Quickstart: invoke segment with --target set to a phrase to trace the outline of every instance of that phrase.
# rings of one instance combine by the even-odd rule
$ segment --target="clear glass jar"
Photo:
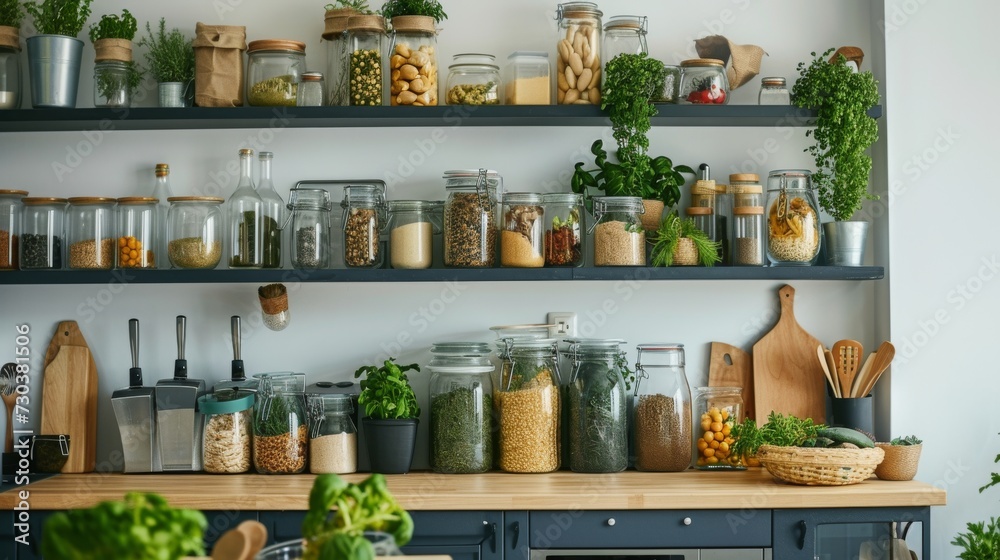
[[[470,53],[454,54],[453,62],[449,67],[449,72],[447,83],[446,103],[450,105],[498,105],[503,104],[503,90],[499,67],[495,63],[495,57],[490,54]]]
[[[251,446],[253,434],[253,408],[256,396],[251,392],[234,390],[207,394],[198,398],[198,411],[204,415],[202,446],[202,467],[205,472],[217,474],[234,474],[245,473],[250,470],[252,457]]]
[[[156,236],[158,231],[157,214],[158,200],[150,197],[124,197],[117,199],[118,207],[117,237],[116,250],[118,268],[157,268],[157,258],[163,257],[154,251],[159,242]]]
[[[639,197],[617,197],[603,196],[594,198],[594,216],[596,221],[593,231],[594,257],[594,266],[645,266],[645,233],[642,227],[640,215],[644,213],[644,207]]]
[[[584,229],[583,218],[585,214],[583,195],[576,193],[551,193],[543,196],[543,201],[546,219],[545,248],[545,266],[582,266],[584,262]]]
[[[758,100],[758,105],[791,105],[790,94],[784,77],[766,77],[762,79]]]
[[[724,62],[716,59],[690,59],[681,62],[682,72],[680,90],[680,102],[684,104],[727,104],[729,99],[729,85]]]
[[[300,41],[277,39],[251,41],[247,46],[248,61],[247,66],[246,99],[249,106],[296,106],[297,85],[301,80],[302,73],[306,71],[305,54],[305,44]]]
[[[25,197],[20,201],[24,204],[22,219],[22,234],[19,241],[20,265],[21,270],[38,269],[61,269],[63,265],[64,238],[65,219],[67,200],[63,198],[37,197]]]
[[[151,196],[159,201],[156,207],[156,226],[157,230],[154,236],[154,254],[158,256],[157,263],[157,268],[170,268],[170,263],[166,257],[168,250],[168,212],[171,205],[169,201],[174,196],[169,183],[169,166],[165,163],[159,163],[154,167],[155,181]]]
[[[67,210],[68,264],[69,269],[112,269],[115,263],[116,247],[115,222],[114,217],[115,199],[102,197],[72,197],[68,199],[69,206]]]
[[[551,105],[551,87],[549,57],[548,52],[532,51],[517,51],[509,55],[503,79],[505,86],[505,93],[504,100],[506,105]]]
[[[536,268],[544,266],[545,262],[544,240],[545,236],[543,199],[542,194],[514,192],[503,193],[501,236],[501,266],[507,267]]]
[[[426,269],[431,267],[433,260],[433,238],[435,233],[439,233],[441,228],[433,209],[433,203],[419,200],[388,201],[388,220],[386,228],[389,232],[389,241],[388,246],[390,266],[395,269]]]
[[[0,45],[0,110],[20,109],[21,95],[20,46]],[[15,43],[20,40],[15,36],[9,40]]]
[[[494,391],[494,403],[498,424],[499,467],[502,471],[517,473],[541,473],[555,471],[560,467],[561,442],[560,433],[560,397],[558,363],[555,339],[523,339],[505,338],[498,342],[501,364],[500,382]]]
[[[575,472],[598,473],[620,472],[628,466],[628,426],[625,384],[620,366],[622,359],[621,345],[623,340],[578,340],[569,340],[568,354],[572,367],[572,372],[567,386],[564,401],[566,413],[570,468]]]
[[[820,238],[819,213],[815,192],[811,180],[811,172],[806,170],[776,170],[769,173],[767,184],[768,201],[767,230],[767,242],[768,258],[773,265],[810,265],[814,263],[820,251]]]
[[[766,266],[766,238],[764,230],[764,210],[763,189],[756,174],[731,174],[730,178],[729,195],[733,205],[733,224],[730,243],[731,249],[731,264],[735,266]]]
[[[653,102],[657,103],[667,103],[674,104],[678,103],[680,86],[682,71],[680,67],[675,65],[664,65],[664,78],[663,87],[660,92],[654,92]]]
[[[227,209],[229,220],[229,268],[261,268],[264,260],[264,224],[263,201],[256,191],[252,178],[253,149],[241,149],[239,153],[240,163],[240,178],[236,189],[227,202]]]
[[[326,69],[326,101],[329,106],[349,106],[349,78],[347,40],[346,31],[349,18],[353,15],[358,15],[357,11],[352,8],[335,8],[326,12],[325,17],[325,28],[322,36],[326,43],[327,62]]]
[[[98,108],[128,108],[131,103],[131,89],[129,83],[130,63],[115,60],[103,60],[95,62],[94,75],[94,105]]]
[[[440,473],[480,473],[489,471],[493,463],[493,407],[492,403],[493,387],[491,376],[495,367],[488,361],[488,347],[483,344],[468,344],[464,353],[453,343],[446,343],[447,352],[442,352],[442,345],[435,344],[432,350],[434,357],[428,368],[431,374],[430,381],[431,432],[430,437],[430,463],[433,470]],[[486,350],[486,355],[476,350]]]
[[[641,344],[637,346],[636,373],[636,385],[634,389],[633,417],[634,461],[636,469],[642,471],[674,472],[686,470],[692,463],[692,451],[690,446],[692,397],[685,371],[684,344],[666,343],[662,344]]]
[[[307,398],[310,420],[309,459],[310,472],[316,474],[326,473],[345,474],[357,472],[357,429],[351,417],[354,409],[351,394],[309,394]]]
[[[758,174],[731,174],[729,177],[730,183],[728,191],[734,209],[743,206],[763,206],[764,201],[762,195],[763,191]]]
[[[713,241],[717,241],[716,230],[716,219],[713,207],[696,206],[687,208],[686,211],[687,216],[692,220],[697,228],[703,232]]]
[[[169,205],[167,234],[168,242],[167,254],[172,268],[187,269],[213,269],[219,264],[223,252],[224,216],[221,205],[225,201],[218,197],[206,197],[186,196],[168,198]]]
[[[492,267],[496,264],[497,234],[496,217],[497,191],[502,189],[502,180],[496,171],[481,169],[446,171],[444,176],[448,195],[444,209],[444,265],[448,267],[467,268]]]
[[[378,15],[357,15],[349,18],[346,39],[347,64],[349,75],[349,105],[354,106],[383,106],[383,82],[386,77],[383,66],[383,55],[386,41],[385,22],[383,17]]]
[[[557,104],[587,104],[600,105],[601,91],[601,78],[604,61],[601,56],[602,48],[602,13],[594,2],[570,2],[557,5],[558,34],[557,51]]]
[[[297,87],[296,96],[296,106],[303,107],[322,106],[326,105],[326,87],[323,74],[318,72],[304,72],[301,77],[301,80]]]
[[[259,180],[256,191],[262,202],[261,215],[263,253],[261,265],[264,268],[282,268],[282,226],[285,222],[286,218],[284,201],[274,188],[271,172],[273,153],[268,151],[261,151],[259,155],[260,171]]]
[[[253,375],[259,381],[254,409],[254,427],[253,456],[255,469],[261,474],[294,474],[304,472],[307,462],[308,434],[305,398],[305,375],[300,373],[280,372]]]
[[[610,18],[604,25],[604,33],[602,47],[603,60],[605,64],[610,61],[616,56],[622,54],[648,54],[648,48],[646,39],[647,29],[647,16],[617,15]],[[607,74],[602,73],[602,87]]]
[[[344,187],[344,198],[341,204],[343,209],[344,253],[345,264],[349,267],[380,268],[384,257],[380,244],[381,232],[386,220],[386,206],[384,185],[352,185]]]
[[[740,387],[700,387],[696,389],[693,437],[693,453],[696,458],[693,466],[697,469],[745,469],[742,459],[731,452],[730,448],[735,441],[731,434],[732,427],[742,421],[742,410],[743,404]]]
[[[389,54],[389,96],[390,105],[434,106],[438,105],[438,86],[437,39],[434,19],[428,16],[397,16],[392,19],[393,34]]]
[[[324,269],[330,267],[331,221],[333,204],[328,191],[324,189],[298,188],[291,189],[287,208],[291,213],[291,262],[293,267],[299,269]]]
[[[28,195],[28,191],[7,189],[0,189],[0,270],[17,270],[19,266],[19,238],[22,234],[21,229],[22,212],[23,206],[22,199]]]

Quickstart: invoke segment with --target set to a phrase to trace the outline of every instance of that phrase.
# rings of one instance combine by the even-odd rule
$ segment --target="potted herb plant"
[[[659,96],[665,71],[663,63],[644,54],[626,54],[616,56],[606,64],[601,107],[608,112],[612,126],[613,135],[618,145],[616,156],[618,163],[611,163],[600,139],[590,147],[595,159],[596,169],[584,169],[585,162],[577,162],[571,182],[572,191],[589,195],[591,189],[602,191],[609,196],[634,196],[644,199],[643,227],[649,232],[658,229],[664,208],[671,209],[680,199],[680,188],[685,182],[683,174],[695,175],[694,169],[684,165],[674,165],[670,159],[664,156],[653,158],[647,154],[649,143],[647,134],[651,127],[650,119],[658,113],[652,99]],[[587,208],[591,208],[590,196],[586,196]]]
[[[83,43],[77,38],[91,12],[90,7],[93,0],[30,0],[24,4],[25,9],[32,17],[38,34],[27,39],[32,105],[37,108],[75,108],[76,102]]]
[[[438,0],[388,0],[382,5],[381,12],[383,16],[391,21],[398,17],[407,16],[414,16],[431,18],[435,23],[439,23],[448,17],[443,8]],[[393,25],[395,28],[395,21]]]
[[[699,229],[691,219],[681,219],[676,212],[671,212],[662,220],[653,240],[652,259],[652,266],[694,266],[699,264],[710,267],[721,260],[720,251],[720,244],[711,240],[706,233]]]
[[[161,17],[158,29],[155,35],[148,21],[146,24],[146,35],[139,40],[139,45],[148,48],[145,57],[149,72],[158,83],[159,99],[159,107],[182,107],[188,104],[186,100],[189,96],[191,85],[194,79],[195,59],[192,41],[176,28],[166,31],[165,19]]]
[[[142,77],[141,70],[134,64],[132,56],[132,42],[137,30],[137,21],[127,9],[123,9],[121,16],[110,14],[105,15],[95,24],[91,25],[89,34],[95,48],[95,107],[129,107],[133,94],[138,87]]]
[[[418,364],[397,365],[391,356],[380,366],[369,365],[360,367],[355,373],[355,378],[366,376],[360,383],[361,391],[358,401],[360,406],[364,408],[366,416],[362,420],[366,438],[371,471],[390,474],[402,474],[409,471],[414,451],[420,411],[416,398],[405,372],[410,370],[419,371]]]
[[[7,109],[16,109],[20,107],[21,76],[20,67],[20,48],[19,28],[24,14],[19,0],[0,0],[0,85],[0,110]]]
[[[882,448],[885,453],[884,459],[875,470],[876,476],[881,479],[902,481],[913,479],[917,470],[923,442],[915,436],[896,437],[889,442],[877,442],[876,446]]]
[[[870,71],[856,72],[840,53],[828,62],[832,49],[820,55],[811,52],[814,58],[810,64],[800,63],[798,69],[800,76],[792,88],[792,102],[799,107],[818,111],[816,127],[806,132],[815,142],[805,150],[815,159],[816,172],[811,176],[818,191],[820,205],[835,221],[824,225],[828,262],[833,265],[860,266],[863,262],[868,226],[867,221],[850,221],[856,211],[861,209],[863,201],[878,199],[867,191],[873,161],[866,151],[878,138],[877,121],[867,114],[879,101],[878,84]]]

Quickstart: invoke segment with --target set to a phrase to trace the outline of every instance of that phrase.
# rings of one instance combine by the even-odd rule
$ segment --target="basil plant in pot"
[[[835,221],[824,225],[828,265],[859,266],[863,265],[868,226],[867,221],[850,221],[855,213],[861,209],[863,201],[878,199],[868,191],[872,160],[867,151],[878,139],[878,122],[867,114],[879,101],[878,84],[870,71],[855,72],[844,56],[838,53],[831,62],[827,60],[833,48],[820,55],[812,53],[814,59],[810,64],[800,63],[798,67],[800,76],[792,88],[792,103],[802,108],[817,110],[818,114],[815,128],[806,132],[814,141],[806,150],[814,159],[817,170],[812,177],[818,192],[820,205]]]
[[[193,83],[195,70],[195,58],[192,40],[186,38],[179,29],[174,28],[167,32],[164,18],[161,17],[157,32],[153,31],[148,21],[146,25],[146,35],[142,37],[138,44],[148,49],[145,58],[149,72],[158,83],[159,107],[183,107],[189,104],[194,92],[190,89]]]
[[[25,2],[24,7],[28,14],[32,16],[38,34],[27,39],[28,59],[31,89],[32,106],[36,108],[75,108],[79,81],[83,42],[76,38],[82,30],[91,11],[90,6],[93,0],[41,0]]]
[[[370,471],[386,474],[403,474],[409,471],[414,451],[420,412],[416,397],[405,372],[410,370],[419,371],[418,364],[398,365],[391,356],[380,366],[369,365],[360,367],[355,373],[355,378],[366,376],[360,383],[361,391],[358,401],[359,405],[364,408],[366,416],[362,419],[370,463]]]
[[[20,56],[21,51],[19,29],[24,14],[19,0],[0,0],[0,110],[20,108],[21,79]]]
[[[137,90],[142,78],[142,73],[139,67],[133,62],[132,43],[137,30],[137,20],[127,9],[123,9],[121,16],[113,14],[103,15],[96,24],[91,25],[89,33],[95,49],[95,98],[94,102],[96,107],[130,107],[133,93]]]

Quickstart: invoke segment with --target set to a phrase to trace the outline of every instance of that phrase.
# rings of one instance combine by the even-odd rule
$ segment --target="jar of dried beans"
[[[571,339],[567,353],[572,369],[565,392],[564,404],[566,413],[570,468],[575,472],[600,473],[620,472],[628,466],[627,406],[625,384],[620,364],[624,361],[620,346],[624,340]]]
[[[390,93],[389,97],[391,105],[431,106],[438,105],[438,67],[436,53],[436,32],[434,18],[427,16],[414,15],[392,17],[393,35],[389,51]]]
[[[689,440],[691,432],[691,391],[686,377],[684,349],[683,344],[667,343],[663,344],[641,344],[637,346],[636,377],[633,406],[634,460],[636,469],[642,471],[683,471],[691,465],[692,451]]]
[[[315,474],[326,473],[345,474],[357,472],[357,429],[351,417],[353,410],[352,396],[348,394],[329,394],[310,394],[308,400],[311,421],[310,428],[309,453],[310,471]]]
[[[258,374],[254,376],[259,382],[254,409],[254,427],[253,458],[256,471],[265,474],[291,474],[303,472],[306,466],[308,439],[306,408],[304,395],[305,374],[283,372]]]
[[[601,53],[602,13],[594,2],[570,2],[558,5],[557,14],[559,37],[557,44],[557,104],[585,104],[600,105],[601,93],[601,78],[603,63]]]
[[[341,204],[343,210],[344,252],[345,263],[348,267],[379,268],[383,261],[383,252],[380,245],[380,235],[386,220],[385,213],[385,186],[381,185],[350,185],[344,187],[344,198]]]
[[[23,204],[22,200],[29,192],[21,190],[0,189],[0,270],[18,270],[19,248],[18,242],[21,231],[21,224]]]
[[[582,266],[584,262],[583,251],[584,234],[583,216],[585,215],[583,195],[575,193],[551,193],[543,196],[546,226],[545,241],[545,266]]]
[[[812,265],[819,254],[820,246],[819,212],[810,172],[806,170],[777,170],[769,173],[767,184],[768,193],[767,236],[768,257],[773,265]]]
[[[67,202],[65,198],[27,197],[22,199],[24,206],[22,218],[22,235],[19,241],[20,257],[20,268],[24,270],[31,269],[61,269],[63,265],[64,235],[64,222]]]
[[[535,268],[545,265],[544,252],[544,213],[542,195],[533,193],[508,192],[503,194],[501,241],[501,266],[508,267]]]
[[[742,400],[740,387],[699,387],[696,391],[694,420],[696,424],[693,428],[693,452],[696,458],[694,467],[698,469],[745,469],[741,457],[731,453],[731,447],[735,440],[731,433],[733,426],[742,420]]]
[[[502,190],[502,179],[496,171],[481,169],[446,171],[444,176],[447,193],[444,210],[444,264],[448,267],[467,268],[492,267],[496,264],[497,235],[496,214],[497,192]]]
[[[501,371],[498,385],[494,390],[494,406],[498,423],[499,468],[504,471],[518,473],[542,473],[557,470],[560,466],[561,441],[560,426],[561,404],[555,339],[504,338],[497,342],[501,361]]]
[[[109,269],[114,266],[117,243],[114,227],[114,217],[115,199],[102,197],[70,197],[68,201],[68,263],[70,269]]]
[[[330,267],[331,222],[332,202],[328,191],[324,189],[301,188],[297,187],[290,190],[287,207],[291,214],[291,260],[293,268],[304,269],[322,269]]]
[[[389,263],[393,269],[425,269],[431,267],[433,260],[433,239],[435,233],[440,233],[440,223],[435,211],[436,203],[417,200],[388,201],[388,222],[386,228],[389,232]]]
[[[158,199],[149,197],[124,197],[118,199],[118,221],[116,250],[117,258],[117,267],[122,268],[156,268],[159,255],[155,254],[154,248],[161,242],[155,237],[159,231],[159,226],[157,222],[157,213]]]
[[[355,15],[348,19],[346,35],[347,69],[349,75],[348,94],[349,106],[383,106],[383,80],[384,76],[383,55],[386,40],[385,21],[383,17],[378,15]]]
[[[198,409],[205,417],[203,428],[202,460],[204,472],[235,474],[248,472],[251,465],[251,443],[253,434],[252,421],[252,411],[255,399],[254,392],[233,390],[208,394],[198,398]]]
[[[493,393],[492,373],[495,369],[489,359],[490,351],[488,345],[480,343],[435,343],[431,351],[433,357],[428,367],[431,373],[430,384],[431,421],[430,448],[430,461],[433,471],[443,473],[481,473],[490,470],[493,464]]]
[[[223,250],[224,219],[221,204],[225,201],[218,197],[183,196],[167,198],[170,206],[167,216],[167,254],[172,268],[189,269],[214,269],[220,262]]]
[[[594,266],[642,266],[646,265],[645,252],[645,234],[639,216],[645,211],[640,197],[607,196],[594,198],[594,215],[596,222],[593,230]]]

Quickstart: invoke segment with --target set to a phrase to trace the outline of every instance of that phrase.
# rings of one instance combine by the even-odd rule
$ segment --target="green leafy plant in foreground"
[[[435,22],[439,23],[448,17],[438,0],[389,0],[381,7],[381,12],[385,17],[390,19],[397,16],[411,15],[426,16],[434,18]]]
[[[19,0],[0,0],[0,26],[20,27],[24,14],[22,10],[22,6]]]
[[[963,548],[958,557],[962,560],[995,560],[1000,559],[1000,519],[991,516],[989,522],[967,523],[967,532],[958,534],[951,544]]]
[[[698,261],[705,266],[712,266],[717,262],[721,261],[720,250],[720,243],[711,241],[707,234],[700,230],[691,219],[681,219],[676,212],[672,212],[665,216],[657,231],[652,251],[652,266],[669,266],[673,264],[674,253],[681,238],[687,238],[692,240],[698,253]]]
[[[81,32],[91,12],[91,5],[94,0],[41,0],[24,2],[24,8],[33,18],[36,31],[40,34],[63,35],[61,36],[75,37]]]
[[[146,36],[142,37],[138,44],[148,49],[145,56],[149,71],[155,80],[160,83],[173,82],[180,82],[187,83],[194,79],[195,62],[192,41],[186,38],[181,31],[175,28],[167,33],[165,19],[161,17],[158,29],[155,35],[148,21],[146,25]]]
[[[359,396],[359,405],[363,406],[368,417],[375,419],[406,419],[419,417],[420,413],[415,394],[404,372],[412,370],[420,371],[418,364],[401,365],[394,364],[394,359],[390,357],[381,367],[373,366],[363,366],[356,370],[354,377],[358,378],[365,374],[365,379],[360,382],[361,392]]]

